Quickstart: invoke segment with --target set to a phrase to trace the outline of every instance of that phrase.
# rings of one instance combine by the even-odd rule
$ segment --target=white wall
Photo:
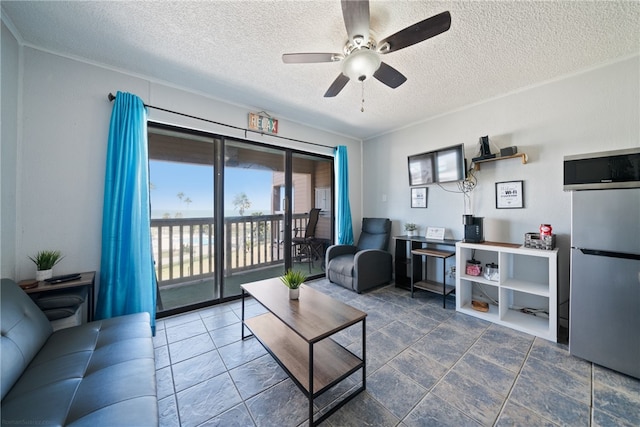
[[[463,196],[435,186],[428,186],[428,209],[410,208],[410,192],[408,184],[407,156],[464,142],[467,160],[476,156],[479,136],[487,135],[500,148],[514,145],[528,156],[529,161],[525,166],[515,159],[483,164],[477,174],[478,184],[472,195],[472,214],[484,217],[486,240],[523,243],[525,233],[537,231],[541,223],[550,223],[558,237],[561,290],[567,292],[569,274],[570,216],[570,193],[563,192],[563,156],[568,155],[640,146],[640,58],[636,56],[618,62],[534,87],[417,124],[367,141],[363,142],[364,182],[363,209],[366,215],[390,217],[393,221],[393,234],[404,234],[403,223],[414,222],[422,226],[421,233],[428,226],[445,226],[449,236],[459,239],[463,238]],[[524,180],[525,209],[495,209],[495,182]],[[455,184],[443,184],[444,189],[458,191]]]
[[[638,56],[506,96],[366,141],[363,145],[364,212],[369,215],[386,215],[394,220],[394,233],[403,233],[404,222],[415,222],[423,226],[445,226],[454,238],[462,238],[463,198],[461,194],[448,193],[437,186],[429,186],[428,209],[410,209],[410,192],[408,184],[407,156],[451,145],[464,143],[468,161],[477,154],[479,136],[488,135],[495,153],[496,147],[517,146],[519,151],[528,154],[528,162],[525,166],[515,159],[483,164],[477,173],[478,185],[472,194],[472,214],[485,217],[485,236],[486,240],[522,242],[525,232],[537,230],[540,223],[550,223],[557,234],[566,235],[570,232],[569,215],[570,194],[562,191],[562,163],[564,155],[634,147],[640,146],[640,115],[639,60]],[[495,181],[524,180],[525,208],[516,210],[495,209]],[[458,191],[455,184],[443,184],[444,189]],[[388,201],[382,201],[385,194]]]
[[[19,62],[19,54],[18,43],[9,30],[2,21],[1,49],[1,74],[2,78],[0,91],[1,107],[1,134],[0,157],[2,174],[0,178],[0,234],[1,238],[0,247],[0,277],[13,277],[16,261],[15,251],[16,245],[16,184],[17,158],[18,112]]]
[[[100,262],[104,174],[109,123],[112,105],[107,99],[108,92],[125,91],[138,95],[146,103],[246,128],[248,112],[257,110],[232,105],[136,76],[21,46],[24,64],[22,76],[22,126],[17,145],[19,154],[15,183],[17,189],[16,220],[17,240],[13,272],[2,271],[3,275],[19,280],[34,276],[34,265],[26,257],[41,249],[60,249],[66,257],[56,268],[55,274],[99,270]],[[360,158],[361,142],[280,119],[279,129],[282,136],[328,145],[347,145],[355,177],[360,177]],[[150,109],[150,119],[159,121],[210,130],[223,134],[238,136],[225,128],[217,128]],[[330,154],[332,150],[275,140],[274,144]],[[351,191],[358,196],[361,192],[361,181],[357,179],[351,181]],[[355,217],[361,217],[361,206],[355,203],[352,207]],[[3,68],[5,58],[3,37]]]

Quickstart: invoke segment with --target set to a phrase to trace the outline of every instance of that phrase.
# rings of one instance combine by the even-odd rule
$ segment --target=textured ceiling
[[[370,1],[371,33],[379,40],[423,19],[446,10],[451,11],[452,23],[449,31],[426,41],[384,56],[383,60],[403,73],[409,80],[397,89],[391,89],[374,79],[364,82],[365,112],[360,112],[361,84],[351,81],[336,98],[324,98],[323,94],[340,72],[340,63],[282,64],[281,54],[293,52],[341,52],[347,38],[339,0],[303,1],[99,2],[63,2],[7,1],[1,3],[4,17],[24,44],[147,76],[273,115],[346,135],[364,139],[507,93],[640,52],[640,1]]]

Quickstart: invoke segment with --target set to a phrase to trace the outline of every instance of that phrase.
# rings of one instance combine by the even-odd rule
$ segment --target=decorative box
[[[525,241],[524,246],[528,248],[540,249],[547,250],[551,250],[555,248],[556,235],[554,234],[541,237],[539,233],[525,233]]]

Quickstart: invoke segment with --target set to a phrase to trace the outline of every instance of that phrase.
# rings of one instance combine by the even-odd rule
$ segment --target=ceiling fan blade
[[[449,30],[451,23],[451,16],[449,12],[445,11],[408,27],[380,41],[377,46],[381,47],[380,53],[384,54],[396,51],[420,42]],[[386,42],[389,46],[387,50],[383,46]]]
[[[380,66],[373,75],[376,79],[388,86],[394,89],[403,84],[407,79],[404,75],[395,69],[384,62],[381,62]]]
[[[344,56],[342,54],[334,53],[292,53],[288,54],[283,54],[282,59],[284,63],[312,63],[333,62],[341,60]]]
[[[342,0],[341,3],[345,25],[350,42],[357,36],[362,36],[365,44],[368,41],[369,37],[370,13],[368,0]]]
[[[350,78],[341,73],[334,81],[324,95],[324,97],[335,97],[344,87],[348,83]]]

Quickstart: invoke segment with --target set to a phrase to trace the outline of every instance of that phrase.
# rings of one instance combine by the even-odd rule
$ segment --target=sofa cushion
[[[139,313],[85,324],[53,333],[37,355],[33,359],[24,374],[2,401],[2,420],[18,420],[22,423],[35,425],[45,420],[52,425],[110,425],[155,425],[158,421],[155,375],[154,353],[148,313]]]
[[[1,395],[3,399],[52,333],[52,328],[47,318],[28,296],[14,281],[7,279],[2,279],[0,286],[1,297],[0,322],[0,351],[2,355],[0,365]]]

